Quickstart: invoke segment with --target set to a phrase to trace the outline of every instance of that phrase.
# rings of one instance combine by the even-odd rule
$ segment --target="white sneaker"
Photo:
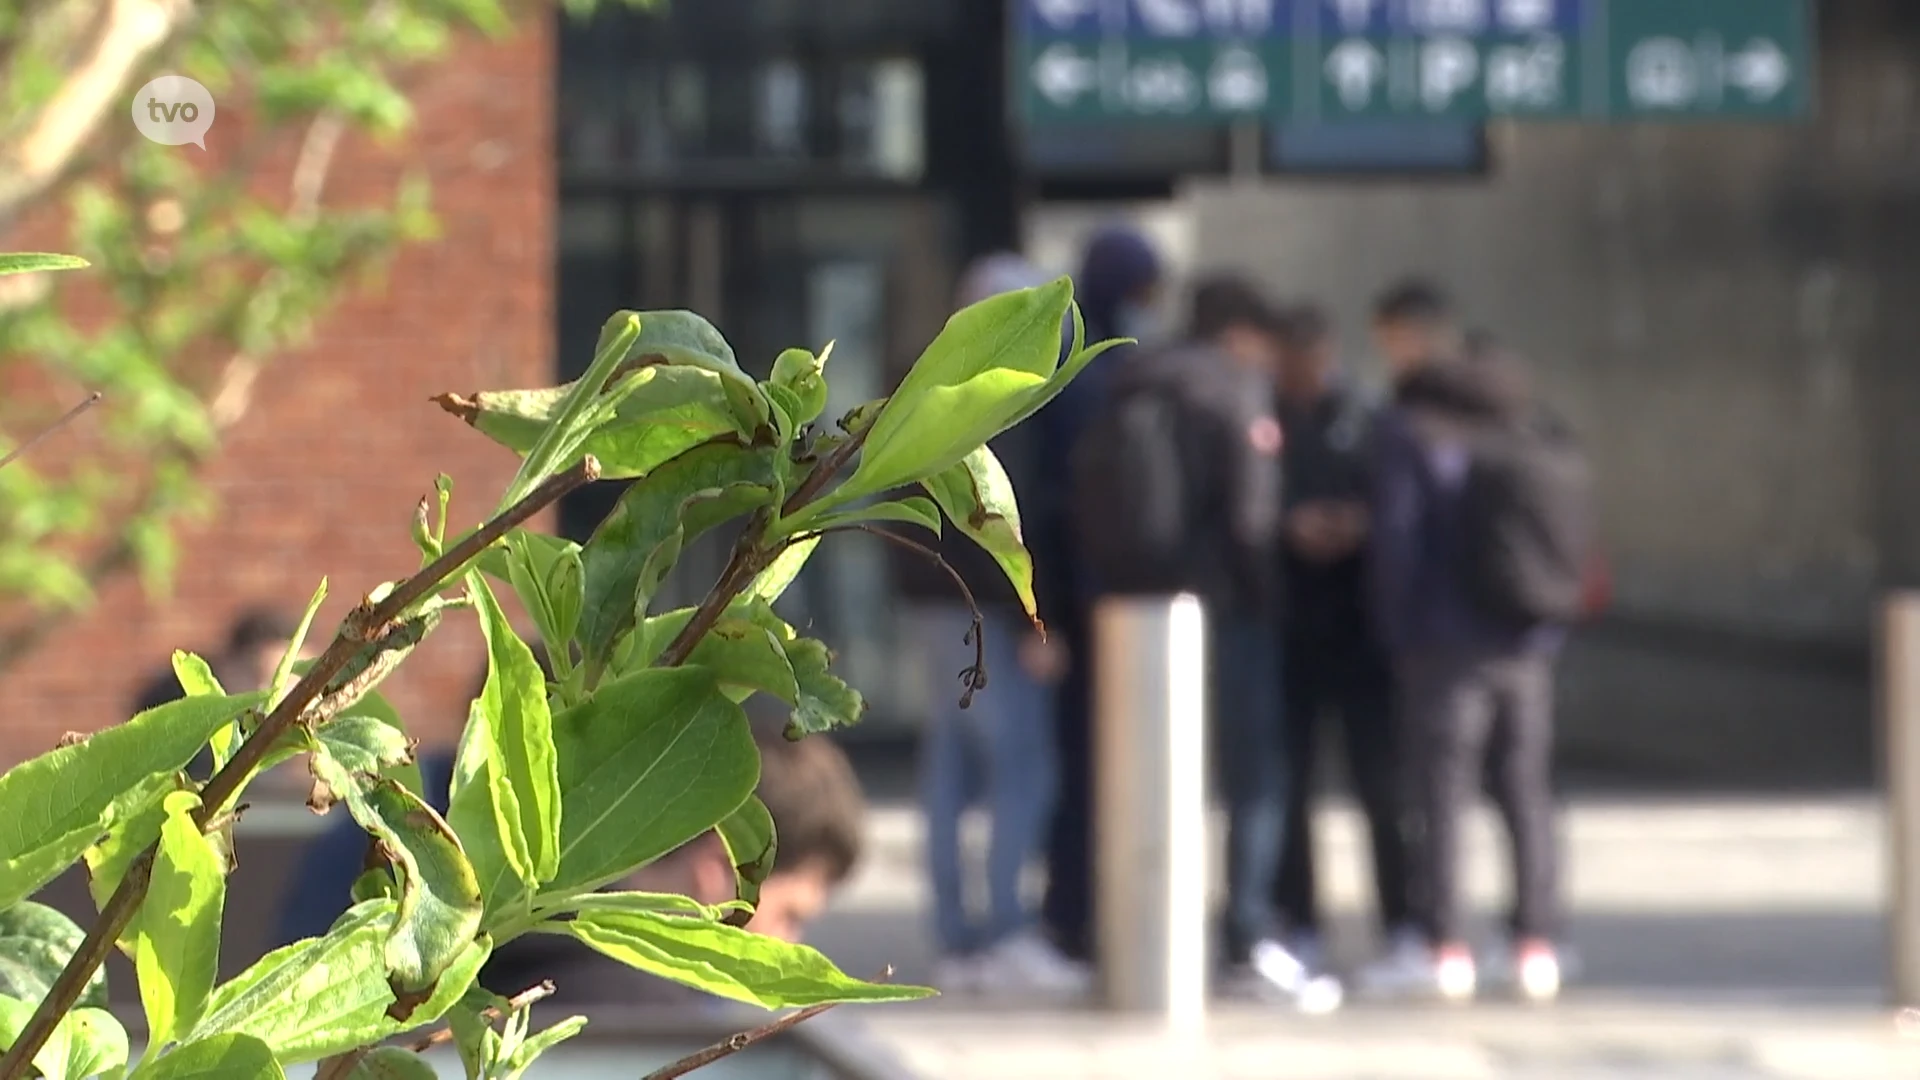
[[[1323,1015],[1337,1010],[1344,1001],[1344,990],[1338,979],[1316,972],[1293,951],[1277,941],[1267,940],[1255,944],[1250,951],[1247,963],[1233,976],[1229,992],[1265,1001],[1289,1003],[1304,1014]]]
[[[1477,971],[1471,952],[1457,951],[1441,956],[1422,940],[1410,935],[1400,935],[1384,956],[1363,968],[1357,976],[1362,992],[1372,997],[1436,997],[1449,1002],[1463,1002],[1474,998],[1477,988]]]
[[[1578,960],[1570,951],[1550,944],[1532,943],[1517,947],[1509,943],[1503,943],[1490,951],[1486,966],[1505,982],[1510,982],[1515,994],[1526,1001],[1543,1004],[1556,1000],[1564,983],[1578,975]]]
[[[1093,983],[1092,972],[1086,967],[1069,959],[1043,938],[1033,932],[1022,932],[1006,939],[987,951],[979,963],[979,985],[982,990],[1037,991],[1051,995],[1080,995],[1090,991]]]
[[[933,969],[931,981],[935,989],[944,994],[965,995],[976,993],[980,990],[982,979],[982,965],[979,958],[966,955],[948,955],[937,960]]]

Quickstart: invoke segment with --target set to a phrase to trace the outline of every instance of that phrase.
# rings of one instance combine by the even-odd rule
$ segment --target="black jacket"
[[[1283,456],[1285,507],[1289,510],[1306,503],[1324,500],[1370,503],[1373,484],[1373,442],[1375,426],[1385,403],[1357,387],[1341,383],[1308,404],[1282,401],[1280,415],[1287,439]],[[1373,638],[1366,588],[1367,551],[1363,546],[1347,557],[1327,564],[1301,558],[1288,547],[1283,554],[1284,627],[1296,644],[1321,643],[1344,650],[1365,645]]]
[[[1271,614],[1279,601],[1277,566],[1280,553],[1282,473],[1278,442],[1263,442],[1261,428],[1276,436],[1279,430],[1274,389],[1266,376],[1244,368],[1225,353],[1205,343],[1187,343],[1166,348],[1133,350],[1113,373],[1109,392],[1117,396],[1140,391],[1170,394],[1181,403],[1185,500],[1189,513],[1190,559],[1187,563],[1190,587],[1215,612],[1239,616]]]

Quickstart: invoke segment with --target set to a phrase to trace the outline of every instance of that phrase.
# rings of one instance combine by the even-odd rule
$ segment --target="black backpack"
[[[1102,592],[1139,595],[1172,594],[1189,587],[1190,533],[1192,521],[1185,454],[1186,405],[1172,385],[1147,383],[1115,386],[1099,404],[1072,448],[1070,517],[1077,553],[1091,583]]]
[[[1472,436],[1472,458],[1462,497],[1464,528],[1463,553],[1469,596],[1484,615],[1516,625],[1574,621],[1584,613],[1588,572],[1595,544],[1591,470],[1585,454],[1570,433],[1552,419],[1543,417],[1525,423],[1481,429]]]

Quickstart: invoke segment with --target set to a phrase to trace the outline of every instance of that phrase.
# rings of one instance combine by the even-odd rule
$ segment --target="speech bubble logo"
[[[205,136],[215,120],[216,108],[212,96],[205,86],[193,79],[177,75],[165,75],[154,79],[141,88],[132,102],[131,115],[137,130],[146,138],[161,145],[177,146],[191,144],[205,150]]]

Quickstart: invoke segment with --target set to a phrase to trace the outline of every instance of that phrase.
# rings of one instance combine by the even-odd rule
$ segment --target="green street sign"
[[[1030,125],[1173,121],[1212,124],[1247,118],[1296,123],[1331,123],[1367,119],[1582,118],[1631,120],[1799,117],[1811,110],[1814,49],[1809,0],[1021,0],[1012,74],[1023,120]]]

